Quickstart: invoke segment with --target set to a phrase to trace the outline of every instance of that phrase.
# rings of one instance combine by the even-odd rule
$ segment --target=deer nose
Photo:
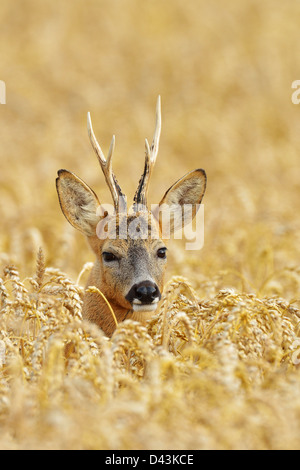
[[[157,287],[155,286],[156,287],[149,285],[150,286],[143,285],[141,285],[135,289],[135,298],[139,300],[144,303],[149,303],[153,301],[156,297],[158,297],[157,291]]]
[[[150,281],[146,281],[133,285],[126,297],[126,299],[132,303],[137,303],[145,305],[146,304],[150,304],[156,300],[157,303],[160,300],[161,296],[158,286],[154,283]]]

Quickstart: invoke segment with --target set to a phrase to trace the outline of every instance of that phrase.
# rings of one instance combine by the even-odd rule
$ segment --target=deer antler
[[[90,114],[88,111],[87,118],[87,124],[89,137],[93,148],[98,158],[100,165],[113,198],[114,206],[117,213],[120,208],[120,201],[125,201],[125,195],[123,194],[114,174],[112,171],[112,156],[115,144],[115,136],[113,135],[108,154],[106,159],[99,145],[93,131]]]
[[[138,188],[134,196],[135,210],[138,211],[140,206],[147,207],[147,198],[148,188],[149,182],[153,168],[154,167],[158,152],[160,135],[161,131],[161,104],[160,95],[158,98],[156,108],[156,124],[152,143],[150,148],[147,138],[145,141],[145,146],[146,150],[144,171],[139,182]]]

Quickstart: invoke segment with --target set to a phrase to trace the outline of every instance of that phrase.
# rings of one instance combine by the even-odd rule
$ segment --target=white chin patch
[[[136,312],[147,312],[154,311],[157,309],[158,303],[159,302],[155,302],[155,303],[144,305],[136,303],[133,303],[133,311]]]

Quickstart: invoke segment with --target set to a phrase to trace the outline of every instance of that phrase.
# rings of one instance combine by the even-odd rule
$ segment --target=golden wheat
[[[44,267],[42,250],[38,251],[36,275],[26,280],[28,287],[21,281],[16,267],[6,267],[5,272],[6,283],[1,281],[2,302],[0,342],[5,346],[2,350],[0,412],[5,447],[28,448],[152,448],[158,446],[164,448],[226,448],[255,447],[264,448],[295,445],[296,438],[289,442],[290,434],[280,438],[282,426],[286,429],[291,425],[291,413],[295,412],[292,424],[298,430],[297,409],[300,400],[295,396],[294,387],[300,385],[298,370],[293,363],[293,343],[298,337],[300,311],[280,298],[259,299],[253,294],[236,293],[233,289],[223,289],[210,300],[200,300],[188,281],[181,277],[174,277],[167,284],[160,311],[145,327],[136,322],[128,320],[118,326],[112,338],[108,339],[96,326],[82,321],[80,311],[82,288],[70,281],[61,271]],[[282,397],[283,403],[273,416],[271,409],[280,403]],[[80,430],[69,434],[64,432],[77,428],[80,423]],[[222,421],[223,432],[217,429]],[[270,413],[265,413],[266,406],[270,408]],[[141,430],[137,435],[135,425]],[[294,400],[288,400],[291,392]],[[286,407],[290,411],[285,418]]]

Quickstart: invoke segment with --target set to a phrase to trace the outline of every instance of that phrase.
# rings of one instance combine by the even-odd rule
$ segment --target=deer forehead
[[[114,216],[111,221],[111,226],[109,230],[108,235],[101,248],[101,252],[111,252],[124,261],[128,265],[135,269],[144,266],[151,266],[153,263],[153,255],[160,247],[164,246],[163,241],[158,237],[158,233],[156,229],[155,223],[152,219],[151,214],[146,214],[122,215],[118,214],[118,216]],[[112,230],[115,223],[116,230]]]
[[[159,228],[156,220],[153,216],[151,212],[146,212],[140,213],[138,212],[133,214],[119,213],[116,215],[110,215],[108,214],[99,221],[96,231],[99,239],[109,240],[111,241],[118,240],[122,243],[119,243],[121,250],[126,250],[130,244],[129,242],[132,241],[142,240],[151,243],[151,240],[160,239]],[[123,241],[127,242],[124,245]]]

